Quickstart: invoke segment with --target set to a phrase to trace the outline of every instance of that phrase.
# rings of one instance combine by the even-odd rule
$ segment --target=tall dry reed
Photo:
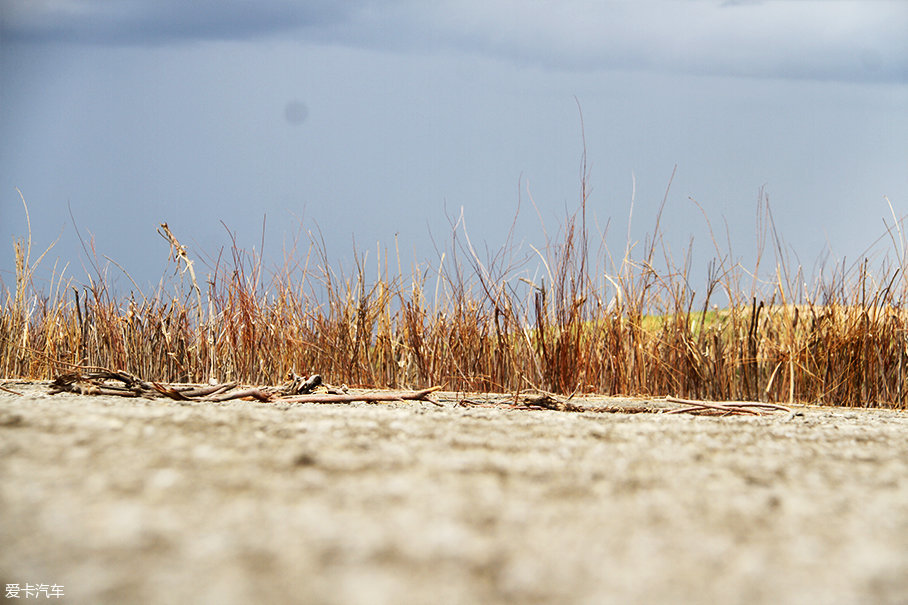
[[[719,247],[701,294],[695,294],[689,281],[689,258],[677,266],[661,246],[659,222],[638,259],[629,245],[616,261],[605,248],[592,255],[586,217],[585,167],[580,207],[558,236],[526,257],[516,255],[511,237],[497,255],[480,259],[459,221],[438,261],[406,273],[388,269],[388,253],[377,258],[374,278],[359,254],[350,275],[333,269],[322,240],[313,236],[305,254],[293,254],[283,270],[265,276],[261,258],[233,246],[227,258],[219,258],[201,288],[187,270],[192,256],[164,225],[174,261],[182,270],[173,288],[119,298],[109,291],[103,270],[80,286],[57,275],[48,293],[34,287],[32,277],[44,254],[33,260],[30,236],[15,243],[16,278],[0,309],[0,375],[9,378],[47,379],[76,365],[122,369],[150,380],[200,382],[216,379],[260,384],[282,382],[287,372],[320,373],[330,383],[374,387],[424,387],[434,385],[466,391],[541,389],[558,393],[593,392],[604,394],[821,403],[852,406],[908,407],[905,374],[908,369],[908,314],[902,305],[908,286],[900,271],[906,246],[897,220],[889,234],[901,257],[895,265],[870,270],[868,260],[852,271],[839,266],[807,292],[799,270],[786,274],[782,251],[764,197],[758,219],[775,252],[775,279],[765,284],[755,279],[766,261],[762,245],[754,268],[736,266]],[[527,263],[540,265],[542,277],[527,279]]]

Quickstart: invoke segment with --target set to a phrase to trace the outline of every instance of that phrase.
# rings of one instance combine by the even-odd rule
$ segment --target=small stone
[[[317,461],[315,457],[312,453],[303,451],[293,456],[292,462],[293,466],[311,466],[316,465]]]
[[[19,414],[10,412],[0,412],[0,426],[11,427],[24,425],[24,421],[23,417]]]

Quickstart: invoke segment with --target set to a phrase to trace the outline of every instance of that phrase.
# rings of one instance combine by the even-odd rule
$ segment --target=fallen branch
[[[66,392],[89,395],[103,395],[127,397],[165,397],[178,401],[217,402],[251,398],[264,402],[299,403],[348,403],[357,402],[428,401],[436,405],[442,405],[428,397],[431,393],[441,390],[440,386],[408,392],[325,393],[303,394],[322,384],[321,376],[314,374],[307,379],[292,372],[288,375],[289,383],[283,387],[249,387],[236,390],[237,382],[203,386],[171,385],[154,382],[146,382],[126,372],[96,367],[85,367],[78,371],[61,374],[51,383],[51,393]],[[549,410],[566,412],[621,413],[711,413],[761,415],[765,412],[783,411],[792,414],[791,408],[774,404],[754,402],[730,402],[718,403],[669,397],[664,401],[687,406],[669,411],[619,407],[583,407],[544,392],[521,397],[519,393],[509,400],[490,404],[461,400],[458,404],[488,407],[503,407],[519,410]],[[20,395],[14,391],[1,386],[1,390]],[[111,384],[107,381],[116,381],[122,384]]]
[[[314,374],[308,377],[301,376],[292,371],[288,375],[289,383],[281,387],[247,387],[236,391],[237,383],[233,382],[203,386],[187,385],[175,385],[156,382],[146,382],[127,372],[100,367],[73,366],[75,371],[59,374],[50,386],[51,394],[66,392],[87,395],[107,395],[131,397],[143,396],[151,398],[163,396],[178,401],[215,402],[252,398],[262,402],[309,403],[348,403],[358,401],[370,402],[419,400],[428,401],[436,405],[442,405],[428,398],[430,394],[443,388],[438,386],[417,391],[403,392],[373,392],[353,394],[330,392],[331,387],[324,385],[320,375]],[[329,389],[329,393],[312,394],[311,391],[320,386]],[[111,380],[122,384],[110,384]]]
[[[155,382],[151,383],[157,392],[169,398],[180,401],[192,400],[183,394],[180,390],[172,388],[172,387]]]
[[[720,411],[726,413],[763,415],[762,409],[772,412],[777,411],[792,413],[791,409],[784,406],[773,404],[757,402],[736,402],[710,403],[700,400],[690,400],[673,397],[668,397],[664,400],[668,402],[689,406],[690,407],[673,410],[666,412],[666,414],[695,413],[711,410]]]
[[[517,407],[524,409],[544,409],[556,411],[579,412],[587,411],[583,407],[561,400],[547,393],[528,396],[523,401],[517,404]]]
[[[353,394],[315,394],[284,397],[271,400],[276,402],[299,403],[351,403],[356,401],[373,402],[387,402],[411,400],[428,401],[437,405],[442,405],[427,398],[429,394],[442,389],[440,385],[422,390],[407,392],[377,392]]]
[[[193,387],[183,390],[179,390],[179,393],[186,398],[203,397],[211,396],[217,393],[235,388],[239,384],[236,382],[231,382],[229,383],[217,384],[204,387]]]
[[[128,397],[145,396],[154,396],[154,386],[126,372],[93,367],[84,374],[78,371],[59,374],[50,386],[51,394],[62,392],[71,392],[80,394],[124,396]],[[108,384],[109,379],[122,383],[122,385]]]
[[[283,388],[280,393],[289,396],[298,395],[311,394],[314,389],[322,384],[322,378],[319,374],[314,374],[308,377],[302,376],[295,373],[292,369],[287,376],[289,382]]]
[[[258,388],[254,387],[228,393],[223,393],[195,400],[200,401],[221,402],[236,399],[241,399],[251,397],[259,401],[267,402],[272,400],[272,395],[263,391]]]

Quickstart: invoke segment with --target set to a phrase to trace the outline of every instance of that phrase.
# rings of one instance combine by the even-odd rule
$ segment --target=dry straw
[[[718,247],[705,286],[696,296],[688,281],[687,261],[678,266],[661,246],[660,211],[652,234],[638,259],[629,244],[617,262],[604,246],[594,256],[586,221],[587,173],[583,166],[581,209],[567,220],[560,236],[523,258],[517,256],[511,233],[501,251],[481,260],[461,222],[455,222],[450,243],[437,262],[409,272],[389,270],[386,254],[372,279],[360,255],[350,276],[331,268],[323,240],[316,233],[303,257],[292,251],[283,270],[264,276],[261,258],[233,246],[228,259],[215,262],[201,290],[197,282],[190,253],[164,224],[160,231],[171,247],[172,260],[184,269],[174,292],[118,298],[111,293],[101,270],[77,288],[57,270],[49,291],[39,291],[32,282],[36,268],[51,248],[34,259],[29,236],[14,243],[16,275],[0,310],[0,375],[7,378],[49,379],[78,365],[117,369],[158,382],[236,381],[253,384],[280,384],[289,371],[320,374],[333,383],[356,387],[423,388],[443,384],[449,390],[518,392],[533,388],[560,394],[587,392],[723,401],[804,402],[853,406],[908,408],[905,375],[908,364],[908,322],[902,303],[908,284],[900,270],[906,260],[905,238],[898,220],[888,230],[899,262],[872,270],[866,260],[853,270],[837,267],[809,291],[791,286],[805,281],[799,270],[789,271],[765,198],[761,194],[758,227],[775,252],[775,278],[767,285],[757,279],[765,262],[762,243],[755,266],[746,271]],[[526,263],[539,264],[543,277],[527,279]]]

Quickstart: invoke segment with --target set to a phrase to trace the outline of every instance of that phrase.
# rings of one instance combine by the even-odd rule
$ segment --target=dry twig
[[[388,402],[410,400],[428,401],[440,406],[441,404],[428,399],[428,395],[441,389],[443,387],[437,386],[417,391],[403,392],[374,392],[355,394],[320,394],[302,395],[278,398],[273,401],[296,403],[349,403],[357,401],[372,402]]]
[[[265,402],[308,403],[336,403],[420,400],[440,404],[429,399],[428,395],[443,388],[439,386],[417,391],[401,392],[373,392],[354,394],[322,393],[314,394],[310,391],[322,383],[321,377],[316,374],[304,379],[293,373],[289,375],[290,383],[282,387],[248,387],[235,390],[238,384],[234,382],[205,386],[177,385],[143,381],[126,372],[93,367],[84,373],[77,371],[61,374],[50,384],[51,393],[69,392],[88,395],[104,395],[133,397],[142,396],[152,398],[162,396],[178,401],[221,402],[230,400],[251,398]],[[111,384],[112,380],[123,384]]]
[[[0,386],[0,390],[7,392],[11,394],[22,396],[22,393],[9,389],[1,385]]]
[[[699,400],[689,400],[673,397],[667,397],[665,401],[690,406],[690,407],[673,410],[664,413],[668,414],[691,413],[698,413],[706,411],[711,411],[722,412],[726,414],[740,414],[763,415],[763,411],[773,412],[778,411],[792,413],[791,409],[784,406],[773,404],[757,402],[733,402],[711,403]]]

